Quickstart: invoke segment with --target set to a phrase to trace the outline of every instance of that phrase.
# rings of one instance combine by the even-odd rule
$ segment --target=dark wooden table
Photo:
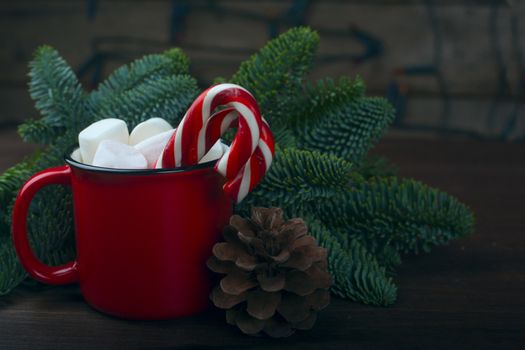
[[[0,300],[0,349],[79,349],[83,348],[152,349],[233,349],[248,348],[341,349],[486,349],[524,349],[525,342],[525,145],[452,140],[406,140],[386,139],[373,152],[386,156],[399,165],[401,175],[410,176],[441,188],[460,198],[475,210],[477,217],[476,233],[471,236],[436,249],[431,254],[406,257],[395,279],[399,288],[398,302],[388,308],[371,307],[336,298],[321,315],[314,329],[283,340],[247,337],[226,324],[221,313],[213,310],[197,316],[163,322],[141,322],[120,320],[98,313],[85,304],[76,286],[41,289],[20,288]],[[0,132],[0,171],[21,158],[31,147],[22,148],[12,133]]]

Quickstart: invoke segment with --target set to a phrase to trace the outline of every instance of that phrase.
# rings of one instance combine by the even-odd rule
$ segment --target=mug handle
[[[13,238],[15,249],[22,265],[28,273],[35,279],[44,283],[57,285],[78,282],[78,277],[77,264],[76,260],[67,263],[63,265],[53,267],[44,264],[34,255],[28,239],[27,228],[27,214],[31,201],[36,193],[44,187],[52,184],[71,185],[71,170],[69,166],[65,165],[44,170],[32,176],[22,187],[15,202],[13,210],[13,219],[12,226]]]

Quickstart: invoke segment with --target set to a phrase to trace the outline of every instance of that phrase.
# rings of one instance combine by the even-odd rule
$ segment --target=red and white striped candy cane
[[[218,162],[217,169],[221,174],[228,178],[234,178],[250,158],[258,144],[262,121],[257,103],[251,94],[243,88],[234,84],[219,84],[209,88],[199,95],[190,107],[176,130],[168,142],[156,167],[169,168],[197,164],[206,152],[206,125],[213,111],[219,106],[232,107],[239,112],[238,130],[229,150]]]
[[[230,148],[219,160],[216,164],[215,169],[228,179],[224,187],[225,192],[237,202],[241,201],[260,181],[270,166],[273,158],[274,146],[273,136],[267,123],[262,120],[257,103],[251,94],[242,87],[232,84],[221,84],[209,88],[200,95],[189,108],[180,124],[168,142],[155,167],[165,168],[197,164],[213,145],[230,127],[237,126],[237,132]],[[211,115],[218,106],[227,107]]]
[[[257,147],[249,160],[234,178],[229,178],[224,187],[225,192],[238,203],[244,199],[262,179],[264,175],[268,170],[272,162],[274,151],[274,138],[266,121],[262,118],[262,126],[259,141]],[[225,131],[234,126],[238,123],[239,115],[237,111],[233,108],[228,108],[214,114],[210,119],[206,126],[206,138],[205,142],[207,151],[223,135]],[[219,162],[215,168],[218,168]]]
[[[235,199],[237,203],[241,202],[253,189],[262,179],[271,165],[274,152],[274,140],[271,132],[265,121],[263,121],[263,126],[261,129],[261,137],[259,141],[258,146],[250,159],[234,179],[227,181],[223,188],[225,192]]]

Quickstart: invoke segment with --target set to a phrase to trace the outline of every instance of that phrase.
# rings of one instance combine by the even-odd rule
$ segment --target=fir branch
[[[41,46],[36,52],[33,60],[30,64],[30,76],[29,89],[30,95],[35,102],[35,106],[40,112],[42,116],[41,123],[45,123],[51,128],[71,128],[79,132],[85,115],[84,104],[84,93],[80,83],[72,70],[56,50],[48,46]],[[32,140],[39,142],[41,140]]]
[[[57,265],[62,264],[74,258],[75,249],[74,243],[73,209],[71,192],[70,188],[61,186],[51,186],[43,189],[34,197],[27,219],[28,234],[31,241],[39,244],[33,244],[37,257],[46,263],[52,265]]]
[[[18,133],[25,142],[32,143],[36,143],[44,145],[48,145],[57,137],[67,130],[65,127],[54,126],[56,127],[51,126],[46,120],[42,119],[33,119],[25,122],[18,127]]]
[[[301,27],[291,29],[268,43],[256,54],[241,64],[238,72],[233,75],[230,81],[246,88],[255,96],[266,119],[274,126],[285,123],[296,107],[296,103],[300,102],[298,98],[302,92],[302,85],[305,77],[311,67],[314,55],[318,46],[319,38],[317,33],[308,28]]]
[[[11,214],[17,192],[24,182],[34,173],[49,167],[62,164],[64,154],[76,140],[76,132],[68,131],[56,139],[49,147],[23,162],[19,163],[0,176],[0,243],[0,285],[0,295],[5,294],[18,285],[26,276],[17,259],[12,247],[11,236]],[[61,186],[52,186],[43,189],[33,198],[27,217],[27,224],[29,237],[36,255],[44,262],[53,265],[62,264],[74,258],[74,240],[72,214],[72,207],[70,190]]]
[[[73,225],[72,203],[70,190],[59,186],[53,186],[42,189],[33,199],[27,218],[28,236],[37,257],[45,263],[54,266],[63,264],[75,258],[75,247]],[[22,282],[26,275],[17,258],[11,241],[11,237],[3,232],[0,238],[0,295],[6,294],[12,289]],[[8,229],[6,233],[10,233],[11,217],[7,216],[6,222]],[[11,212],[13,202],[9,207]]]
[[[294,134],[292,130],[288,126],[284,125],[277,125],[272,127],[272,133],[274,137],[276,144],[283,148],[290,148],[295,147],[297,142]]]
[[[300,98],[301,101],[296,104],[300,107],[296,111],[290,123],[300,135],[306,127],[315,126],[320,120],[324,119],[324,115],[327,110],[338,108],[351,104],[364,96],[365,90],[364,82],[360,78],[352,79],[345,77],[340,77],[336,84],[333,79],[328,78],[320,80],[315,84],[308,83],[305,88],[305,93]]]
[[[138,85],[119,94],[112,94],[111,98],[107,98],[103,104],[99,105],[97,110],[94,115],[94,119],[97,120],[113,116],[117,117],[126,121],[129,128],[132,128],[139,123],[147,119],[154,117],[164,118],[173,125],[177,125],[187,108],[197,95],[198,91],[196,81],[189,76],[183,75],[176,75],[174,76],[156,76],[146,79]]]
[[[357,238],[353,238],[360,242],[360,244],[366,247],[369,253],[373,255],[377,260],[380,266],[384,267],[388,275],[396,275],[396,269],[401,265],[402,261],[401,254],[395,248],[388,245],[380,247],[375,246],[375,251],[373,246],[371,247],[367,247],[366,242]]]
[[[11,234],[11,221],[12,205],[17,194],[22,185],[34,172],[36,168],[36,164],[42,154],[38,152],[31,157],[26,158],[25,160],[13,166],[0,175],[0,241],[4,237],[8,237],[9,239],[6,244],[11,244],[10,238]],[[0,243],[0,247],[1,249],[2,243]],[[2,265],[0,263],[0,270]]]
[[[34,167],[35,161],[37,157],[33,155],[33,157],[19,163],[10,168],[0,175],[0,210],[3,214],[4,210],[11,201],[14,195],[16,194],[23,183],[32,173]]]
[[[474,221],[473,213],[463,204],[453,197],[414,180],[389,178],[384,179],[376,178],[369,181],[354,184],[354,188],[338,198],[326,201],[318,213],[322,221],[346,230],[350,236],[359,237],[370,249],[377,250],[389,246],[402,253],[428,251],[434,246],[448,243],[452,239],[462,237],[472,232]]]
[[[71,130],[69,130],[58,137],[48,146],[43,150],[41,154],[36,163],[35,171],[39,171],[49,167],[58,166],[64,164],[64,157],[68,151],[71,151],[74,146],[78,143],[78,133]]]
[[[366,250],[358,241],[354,239],[348,242],[346,246],[343,246],[329,229],[314,219],[306,218],[310,233],[320,242],[318,243],[329,251],[328,258],[329,269],[334,279],[334,284],[332,287],[332,292],[341,297],[368,304],[383,306],[391,305],[396,299],[397,289],[391,278],[387,276],[385,269],[379,265],[376,259],[370,254]]]
[[[391,105],[385,100],[381,98],[362,97],[349,103],[342,103],[333,107],[327,107],[324,112],[317,110],[318,115],[315,119],[320,118],[314,124],[308,118],[298,122],[296,128],[297,143],[299,148],[329,153],[354,162],[359,163],[373,145],[384,133],[394,118],[394,111]]]
[[[190,75],[190,60],[188,56],[179,48],[172,48],[164,51],[161,55],[169,59],[170,63],[168,63],[166,72],[164,73],[167,75]]]
[[[352,168],[352,164],[344,160],[328,154],[295,149],[282,149],[278,148],[271,168],[261,183],[243,202],[245,206],[252,205],[260,206],[265,205],[279,206],[285,208],[291,208],[295,211],[311,202],[316,202],[323,198],[331,198],[350,186],[349,174]]]
[[[162,77],[174,75],[185,75],[189,74],[189,59],[180,49],[177,48],[166,51],[161,54],[153,54],[147,55],[117,69],[103,82],[99,86],[93,93],[98,98],[112,98],[115,94],[119,94],[131,89],[144,82],[145,80],[160,76]]]
[[[26,277],[25,271],[19,262],[10,237],[5,238],[0,238],[0,296],[7,294],[15,287],[21,283]]]
[[[100,109],[116,100],[120,99],[121,95],[143,84],[148,80],[153,80],[178,75],[185,75],[189,74],[189,59],[180,49],[177,48],[166,51],[161,54],[155,54],[147,55],[117,69],[94,91],[90,94],[88,102],[88,107],[92,114],[96,114],[100,115]]]

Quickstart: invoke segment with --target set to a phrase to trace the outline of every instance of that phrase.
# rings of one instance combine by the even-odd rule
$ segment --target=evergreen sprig
[[[22,124],[18,128],[18,133],[22,138],[25,142],[32,143],[38,143],[43,145],[47,145],[51,144],[54,139],[66,131],[66,127],[57,126],[53,126],[44,119],[28,120]]]
[[[329,107],[325,107],[325,111],[318,111],[315,115],[323,117],[314,124],[307,122],[303,125],[299,124],[300,131],[296,132],[297,144],[299,148],[319,151],[332,154],[342,158],[357,162],[361,161],[373,144],[381,137],[393,120],[395,114],[392,107],[384,98],[363,97],[356,100]]]
[[[336,81],[327,79],[312,84],[306,81],[319,41],[318,35],[309,28],[292,29],[273,40],[240,66],[239,70],[230,79],[220,78],[221,82],[229,81],[242,85],[254,94],[265,117],[270,123],[278,144],[273,164],[260,185],[235,209],[239,212],[248,212],[251,206],[281,206],[289,217],[303,217],[309,226],[309,230],[329,252],[328,263],[335,282],[333,292],[342,297],[373,305],[389,305],[395,301],[397,290],[392,278],[402,254],[423,252],[472,232],[474,220],[472,212],[455,198],[414,180],[397,178],[392,166],[383,159],[372,158],[366,155],[376,141],[384,134],[394,118],[393,108],[383,99],[365,96],[363,80],[344,77]],[[16,165],[0,176],[0,294],[6,293],[24,280],[25,274],[17,260],[10,239],[11,208],[18,189],[29,176],[39,170],[62,163],[62,156],[76,140],[78,131],[92,122],[107,117],[124,118],[130,127],[150,117],[161,117],[176,125],[199,90],[194,79],[189,76],[189,59],[177,48],[160,54],[148,55],[118,69],[89,94],[83,91],[78,80],[63,58],[52,48],[46,46],[39,49],[30,65],[30,93],[42,117],[21,125],[19,131],[24,140],[41,144],[44,148],[32,157]],[[32,204],[28,219],[30,237],[37,255],[46,262],[56,264],[69,260],[74,252],[71,195],[67,189],[55,186],[39,193]]]
[[[9,237],[0,237],[0,296],[7,294],[16,286],[20,284],[26,277],[26,274],[23,268],[18,261],[15,250],[11,242],[11,238]]]
[[[375,178],[368,181],[355,184],[355,188],[347,192],[343,197],[327,201],[324,209],[318,212],[320,219],[324,222],[329,222],[334,227],[345,228],[349,235],[359,237],[371,247],[375,249],[389,246],[402,253],[430,252],[431,247],[448,243],[452,239],[468,235],[473,229],[473,216],[470,210],[463,204],[453,197],[416,181],[410,179],[384,178]]]
[[[333,109],[342,105],[346,105],[359,99],[364,96],[365,92],[364,82],[360,78],[352,79],[342,76],[337,82],[330,78],[326,78],[313,83],[307,82],[305,86],[305,91],[301,98],[301,102],[298,109],[292,118],[292,122],[295,127],[299,127],[298,133],[301,134],[301,127],[310,126],[315,126],[318,122],[322,121],[327,110]]]
[[[78,79],[72,70],[63,58],[59,55],[57,51],[48,46],[41,46],[36,52],[33,60],[30,64],[30,73],[29,92],[31,97],[35,102],[35,106],[40,112],[42,116],[41,122],[53,128],[71,128],[77,131],[81,130],[81,120],[85,117],[84,100],[84,92]]]
[[[160,54],[147,55],[129,64],[121,67],[116,70],[94,91],[90,94],[87,103],[89,112],[93,115],[94,120],[102,119],[112,115],[117,115],[128,123],[128,127],[132,128],[138,123],[149,117],[148,113],[161,117],[173,123],[177,122],[182,109],[192,102],[198,91],[195,80],[189,76],[189,59],[180,49],[176,48]]]
[[[240,205],[248,210],[250,206],[263,203],[267,205],[282,207],[286,213],[290,213],[290,208],[296,210],[319,200],[331,198],[350,187],[350,176],[352,168],[352,164],[340,158],[327,154],[292,148],[282,150],[278,148],[275,154],[273,164],[261,183],[246,200]]]
[[[246,88],[256,96],[262,112],[264,116],[274,127],[294,112],[302,97],[304,80],[311,67],[319,42],[318,34],[307,28],[292,28],[285,34],[271,41],[257,53],[241,64],[238,72],[234,74],[230,81]]]
[[[117,116],[127,122],[128,127],[132,128],[141,122],[154,116],[161,116],[173,125],[177,125],[184,113],[187,107],[197,95],[198,90],[195,80],[187,75],[168,75],[162,77],[148,78],[124,92],[119,93],[99,105],[96,111],[93,112],[96,120],[107,118],[109,116]]]
[[[334,229],[329,229],[313,218],[307,219],[309,226],[309,232],[318,240],[321,245],[329,250],[328,260],[329,270],[332,271],[334,282],[333,292],[340,297],[358,300],[366,304],[386,306],[391,304],[396,300],[397,289],[391,278],[387,274],[386,269],[380,265],[374,256],[370,254],[362,244],[356,239],[348,240],[342,244],[338,239],[339,236],[344,242],[345,234],[334,234]]]
[[[34,155],[33,157],[19,163],[4,172],[0,177],[0,239],[5,238],[10,238],[10,225],[11,205],[19,189],[22,185],[32,174],[35,170],[35,163],[38,158],[38,155]],[[3,263],[0,267],[0,272],[2,269]]]

